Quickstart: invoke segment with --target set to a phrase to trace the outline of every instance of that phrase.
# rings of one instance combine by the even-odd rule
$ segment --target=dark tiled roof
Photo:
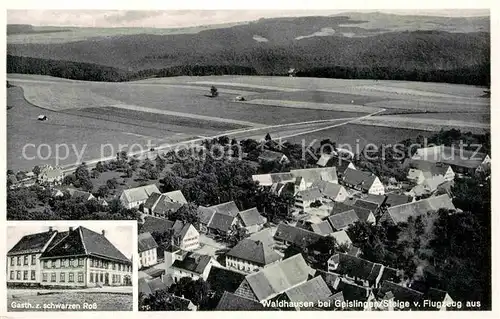
[[[319,241],[323,236],[297,227],[291,226],[283,223],[279,223],[278,227],[274,236],[275,239],[292,243],[300,247],[304,248],[309,246]]]
[[[332,257],[336,262],[338,259],[338,266],[335,272],[344,275],[370,281],[374,281],[380,273],[382,266],[381,264],[374,263],[367,260],[346,254],[340,253]],[[339,258],[336,260],[336,256]]]
[[[157,232],[159,233],[163,233],[173,228],[174,222],[166,219],[149,216],[145,216],[144,219],[144,224],[140,225],[139,228],[139,232],[142,233],[148,232],[151,233]]]
[[[447,294],[447,292],[439,289],[434,288],[430,288],[426,294],[425,298],[428,300],[442,302],[445,298]]]
[[[339,230],[349,226],[350,225],[354,224],[355,222],[359,221],[359,219],[354,209],[352,209],[347,211],[333,215],[329,215],[328,220],[333,228],[337,230]]]
[[[377,210],[380,206],[379,204],[363,200],[359,199],[355,201],[354,206],[369,210],[373,212]]]
[[[38,253],[42,252],[42,250],[49,242],[56,233],[54,230],[45,232],[28,235],[23,236],[12,249],[10,249],[7,255],[23,254]]]
[[[208,226],[208,228],[216,230],[223,232],[227,232],[229,231],[232,224],[236,217],[229,215],[216,212],[213,216]]]
[[[303,190],[298,192],[296,196],[302,198],[302,200],[306,201],[319,200],[323,198],[323,196],[319,189],[317,188],[308,188],[310,189]]]
[[[72,231],[49,251],[44,252],[41,256],[41,258],[55,257],[77,255],[91,255],[127,263],[131,263],[129,259],[122,254],[114,245],[109,242],[107,238],[103,235],[90,230],[81,226]]]
[[[149,232],[145,232],[147,233],[142,233],[138,235],[138,251],[139,253],[153,249],[157,248],[159,246]]]
[[[160,199],[162,194],[155,192],[151,194],[144,204],[144,208],[151,209],[155,206]]]
[[[370,289],[366,287],[364,287],[342,280],[339,285],[338,290],[342,292],[343,294],[344,300],[349,301],[359,301],[363,302],[367,301],[369,296],[370,296]]]
[[[320,223],[316,224],[312,224],[311,227],[314,232],[320,235],[325,236],[334,232],[334,231],[329,222],[325,220]]]
[[[386,280],[394,282],[398,280],[399,278],[400,272],[396,269],[389,267],[385,266],[382,274],[381,281],[382,281]]]
[[[331,289],[336,290],[338,285],[340,281],[340,276],[337,274],[321,270],[317,270],[316,273],[316,275],[318,275],[322,277],[325,282]]]
[[[394,301],[402,301],[406,302],[406,301],[410,302],[410,306],[413,306],[413,302],[419,302],[423,297],[423,293],[417,291],[400,285],[394,283],[389,281],[383,281],[377,295],[381,300],[387,293],[391,292],[394,297]]]
[[[217,305],[216,310],[221,311],[267,311],[272,309],[263,306],[260,302],[239,296],[229,292],[225,292]]]
[[[357,217],[360,221],[367,221],[367,220],[371,213],[372,215],[372,211],[361,207],[357,206],[348,205],[344,203],[339,202],[334,204],[333,208],[330,214],[333,216],[334,215],[352,210],[356,213]]]
[[[365,201],[375,203],[379,205],[377,206],[381,206],[386,200],[386,196],[384,195],[366,194],[361,194],[361,199]]]
[[[209,208],[210,207],[199,206],[197,212],[200,219],[200,223],[206,225],[208,225],[212,218],[215,213],[215,209]]]
[[[207,278],[207,282],[210,286],[210,290],[214,291],[218,293],[222,293],[225,291],[229,292],[234,293],[243,281],[245,279],[245,275],[228,269],[213,266],[210,270],[209,274]]]
[[[389,207],[402,205],[411,202],[413,198],[411,196],[403,195],[392,193],[388,193],[387,195],[386,193],[387,200],[386,198],[385,204],[389,206]]]
[[[199,274],[203,273],[203,272],[208,265],[212,257],[205,255],[200,255],[195,253],[191,253],[183,259],[185,260],[175,260],[172,266],[173,267],[190,271]]]
[[[313,187],[318,188],[322,194],[322,195],[332,199],[336,199],[338,195],[344,187],[341,185],[335,183],[323,181],[319,181],[314,183],[310,186]],[[344,192],[346,192],[345,190],[344,188]]]
[[[279,260],[283,258],[279,254],[266,245],[261,242],[254,241],[250,239],[245,239],[241,241],[227,253],[227,256],[240,259],[245,260],[258,265],[264,266]]]
[[[252,208],[247,210],[239,212],[239,217],[240,217],[242,221],[244,226],[247,227],[255,225],[260,225],[265,223],[266,221],[264,217],[258,212],[257,208]]]
[[[67,231],[59,232],[59,230],[54,238],[50,243],[46,250],[48,250],[47,251],[51,249],[57,244],[70,233]]]
[[[348,168],[345,172],[343,177],[343,181],[348,184],[353,185],[362,189],[366,191],[368,191],[371,186],[374,182],[376,178],[376,176],[369,172],[359,170],[355,170]]]
[[[313,183],[321,181],[332,182],[336,182],[338,179],[337,172],[335,167],[328,167],[324,168],[315,168],[301,169],[291,170],[290,172],[295,178],[302,177],[306,183]]]

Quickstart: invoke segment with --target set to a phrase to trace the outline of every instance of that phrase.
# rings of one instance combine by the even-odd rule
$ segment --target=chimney
[[[102,235],[105,236],[105,230],[103,228],[102,233]]]
[[[73,231],[73,227],[69,227],[69,231],[72,232]]]
[[[49,232],[52,232],[53,231],[53,227],[51,226],[49,226]]]

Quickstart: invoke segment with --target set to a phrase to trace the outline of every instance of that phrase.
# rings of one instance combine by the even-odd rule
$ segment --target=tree
[[[161,156],[159,154],[156,158],[156,167],[159,172],[161,172],[165,169],[166,165],[166,160]]]
[[[195,281],[188,277],[180,278],[178,282],[169,288],[169,292],[177,296],[183,296],[188,299],[192,301],[195,305],[199,306],[204,300],[208,298],[209,287],[207,282],[202,279],[201,278]]]
[[[212,85],[210,90],[212,98],[213,97],[217,97],[218,95],[218,91],[216,87]]]
[[[133,171],[132,167],[128,167],[125,171],[125,174],[127,178],[129,178],[133,177],[134,169]]]
[[[91,178],[95,179],[99,178],[100,174],[101,173],[97,170],[92,170],[91,177]]]
[[[96,193],[98,197],[103,198],[105,198],[109,193],[109,189],[107,185],[101,185],[98,189]]]
[[[35,176],[39,177],[37,176],[41,173],[41,169],[40,166],[36,165],[36,167],[35,165],[32,171],[35,175]]]
[[[100,161],[96,163],[95,169],[96,171],[101,173],[105,171],[105,168],[102,162]]]
[[[243,228],[237,224],[232,226],[231,225],[231,229],[228,234],[226,239],[230,247],[232,247],[239,243],[242,240],[247,237],[248,237],[248,233],[247,229]]]
[[[180,207],[177,211],[170,213],[168,217],[169,217],[170,220],[179,220],[187,223],[191,223],[198,230],[200,221],[198,213],[198,207],[193,203],[187,203]]]
[[[116,189],[118,185],[118,180],[117,182],[116,178],[113,178],[108,180],[107,179],[106,184],[109,189]]]
[[[117,161],[128,161],[128,156],[127,151],[123,150],[117,153]]]
[[[146,158],[143,163],[142,168],[147,171],[148,170],[152,169],[154,166],[150,159],[148,158]]]

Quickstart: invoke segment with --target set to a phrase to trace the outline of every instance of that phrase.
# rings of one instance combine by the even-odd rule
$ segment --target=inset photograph
[[[41,222],[23,222],[7,223],[7,306],[9,312],[26,311],[133,311],[133,264],[132,260],[136,227],[133,222],[87,221]]]

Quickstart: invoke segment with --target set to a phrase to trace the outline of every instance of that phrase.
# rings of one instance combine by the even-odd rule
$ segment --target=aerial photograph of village
[[[465,10],[193,10],[171,11],[86,10],[8,10],[7,15],[7,221],[39,223],[35,228],[12,227],[7,255],[8,309],[15,312],[28,300],[61,305],[63,296],[72,295],[81,307],[93,300],[105,302],[99,310],[131,310],[135,301],[139,311],[412,311],[419,310],[477,311],[492,310],[491,221],[490,10]],[[112,237],[119,222],[131,222],[137,230],[127,237]],[[119,238],[134,241],[134,254],[122,251]],[[50,222],[72,221],[65,227],[51,227]],[[85,226],[88,221],[105,221],[102,227]],[[132,267],[138,267],[138,278],[132,276]]]

